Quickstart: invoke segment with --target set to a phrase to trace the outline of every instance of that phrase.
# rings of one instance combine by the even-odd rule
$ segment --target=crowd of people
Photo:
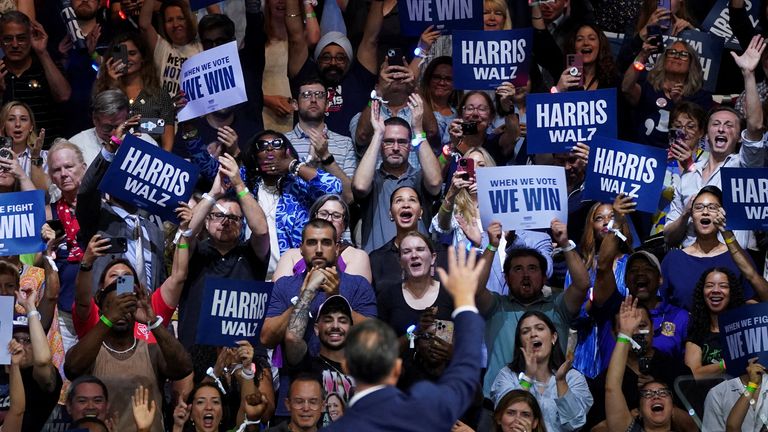
[[[43,190],[46,201],[42,252],[0,257],[0,295],[14,297],[13,336],[6,343],[11,362],[0,371],[0,423],[2,432],[111,431],[424,431],[760,431],[768,429],[764,367],[756,357],[741,371],[728,366],[718,318],[727,311],[768,300],[766,232],[731,229],[724,208],[721,168],[767,168],[768,51],[762,33],[768,31],[768,7],[740,0],[729,0],[727,17],[740,48],[729,44],[721,58],[716,93],[706,90],[699,54],[685,39],[686,32],[707,31],[703,23],[721,1],[595,0],[483,1],[483,31],[534,28],[528,84],[459,91],[454,85],[451,31],[430,26],[415,38],[403,34],[397,0],[228,0],[193,10],[187,0],[77,0],[48,4],[26,0],[0,1],[0,194]],[[666,176],[655,213],[636,211],[636,200],[622,193],[608,203],[584,198],[590,143],[578,143],[567,153],[532,154],[527,136],[527,94],[616,88],[619,139],[667,150]],[[174,203],[177,224],[99,189],[115,157],[129,134],[189,161],[201,172],[190,201]],[[482,216],[476,170],[524,165],[559,166],[567,182],[567,220],[538,221],[542,229],[524,229]],[[196,54],[233,42],[237,47],[248,101],[182,122],[177,115],[189,102],[181,84],[181,64]],[[233,285],[252,281],[273,282],[258,333],[225,347],[200,343],[199,333],[220,331],[201,324],[207,284],[214,277]],[[607,32],[624,34],[622,47],[611,46]],[[581,57],[582,69],[566,67],[568,55]],[[140,127],[148,119],[164,126],[156,131]]]

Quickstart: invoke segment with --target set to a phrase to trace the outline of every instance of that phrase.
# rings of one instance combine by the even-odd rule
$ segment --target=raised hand
[[[766,45],[763,37],[757,35],[752,38],[749,45],[742,55],[738,56],[735,52],[731,52],[732,55],[737,65],[744,72],[754,72],[757,66],[760,62],[761,57]]]
[[[630,336],[634,334],[638,328],[642,317],[640,311],[637,307],[637,299],[634,299],[629,293],[620,306],[619,319],[619,332]]]
[[[149,397],[149,390],[141,385],[136,388],[134,394],[131,399],[132,403],[133,414],[138,432],[149,431],[153,423],[156,412],[156,405],[154,400]]]
[[[462,241],[457,248],[449,248],[448,267],[448,271],[442,268],[437,269],[438,274],[443,285],[453,298],[455,307],[466,306],[475,306],[474,296],[478,288],[478,282],[483,271],[483,265],[482,260],[478,261],[476,252],[472,250],[468,252],[465,247],[465,245]]]

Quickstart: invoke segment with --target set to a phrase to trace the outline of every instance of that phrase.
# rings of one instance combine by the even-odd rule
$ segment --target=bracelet
[[[306,165],[306,162],[299,162],[295,169],[295,172],[292,173],[293,175],[298,177],[301,169],[303,167]]]
[[[237,193],[237,197],[240,199],[247,195],[250,191],[248,187],[245,187],[243,190]]]
[[[147,327],[150,331],[155,329],[159,327],[162,323],[163,321],[163,317],[161,316],[157,316],[157,320],[153,323],[148,325]]]
[[[42,319],[40,312],[36,310],[32,310],[32,311],[27,312],[27,318],[29,319],[32,317],[36,317],[40,322]]]
[[[301,17],[301,14],[290,14],[286,15],[288,18],[292,18]]]
[[[100,321],[104,323],[108,328],[112,328],[114,324],[104,315],[100,315]]]
[[[255,373],[251,370],[246,371],[244,367],[240,369],[240,375],[246,380],[253,380],[255,376]]]
[[[490,244],[488,244],[485,249],[495,253],[496,252],[498,251],[498,248]]]
[[[307,19],[316,18],[317,16],[315,12],[313,12],[305,14],[305,18]]]
[[[629,345],[631,340],[626,337],[622,336],[617,336],[616,342],[619,343],[619,342],[622,343]]]
[[[452,213],[452,209],[449,209],[444,206],[444,204],[441,204],[440,209],[446,213]]]
[[[122,139],[121,139],[113,134],[110,138],[110,141],[115,144],[119,146],[122,144]]]
[[[438,158],[438,160],[442,167],[448,163],[448,161],[444,154],[442,152]]]
[[[426,134],[425,132],[421,132],[417,134],[416,134],[411,141],[412,148],[414,149],[418,149],[419,145],[424,141],[426,140]]]
[[[294,159],[289,165],[289,166],[288,170],[290,174],[296,176],[298,171],[298,166],[300,162],[298,159]]]
[[[91,55],[90,58],[95,61],[98,61],[99,56],[98,52],[94,51]]]
[[[178,249],[189,249],[189,244],[185,243],[178,243],[177,246]]]
[[[202,194],[202,198],[208,201],[212,204],[215,204],[217,200],[207,193]]]
[[[735,236],[724,239],[727,245],[734,243],[736,240]]]
[[[746,387],[750,392],[754,392],[758,387],[758,384],[755,383],[750,381]]]

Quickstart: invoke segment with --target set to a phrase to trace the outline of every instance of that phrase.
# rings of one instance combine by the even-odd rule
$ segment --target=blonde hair
[[[79,164],[85,164],[84,157],[82,151],[78,146],[67,140],[63,138],[57,138],[52,145],[48,151],[48,158],[47,162],[50,167],[51,163],[51,158],[54,153],[58,151],[67,149],[73,151]]]
[[[454,201],[454,215],[460,215],[468,222],[472,222],[476,220],[479,215],[479,212],[476,205],[473,201],[469,192],[466,188],[462,188],[457,194]],[[464,154],[464,157],[468,157],[471,153],[480,153],[485,160],[485,167],[495,167],[496,165],[494,159],[487,150],[481,147],[473,147]]]
[[[31,148],[38,136],[36,132],[36,123],[34,115],[31,109],[26,103],[19,101],[12,101],[5,104],[0,111],[0,121],[2,125],[0,127],[5,137],[8,136],[5,129],[7,121],[13,108],[20,107],[24,108],[27,112],[29,116],[31,125],[32,126],[31,131],[27,139],[27,146]]]
[[[684,41],[678,40],[673,43],[670,47],[676,44],[682,44],[689,55],[689,67],[688,74],[683,87],[683,96],[690,96],[698,91],[702,88],[704,81],[703,72],[698,55],[691,45]],[[657,59],[654,68],[649,72],[647,80],[656,91],[661,91],[666,76],[666,72],[664,67],[667,57],[666,49]]]
[[[505,17],[504,25],[502,29],[505,30],[512,30],[512,21],[509,9],[506,2],[502,0],[484,0],[484,6],[484,10],[488,8],[485,7],[487,5],[491,6],[495,10],[499,10],[503,12]]]

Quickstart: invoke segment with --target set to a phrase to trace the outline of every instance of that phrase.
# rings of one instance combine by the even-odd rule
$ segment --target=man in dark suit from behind
[[[477,263],[477,256],[473,251],[467,254],[465,247],[459,247],[456,253],[452,247],[449,253],[449,271],[438,269],[443,285],[453,297],[455,308],[453,315],[455,325],[454,342],[454,355],[451,363],[437,382],[422,381],[414,385],[408,393],[403,393],[395,387],[402,368],[402,361],[399,357],[399,343],[394,331],[386,324],[374,318],[355,325],[348,335],[345,355],[347,371],[356,381],[356,392],[342,418],[322,430],[327,431],[388,431],[448,431],[469,406],[479,384],[480,368],[476,360],[480,356],[481,344],[481,335],[484,330],[484,323],[475,305],[475,295],[480,274],[487,270],[482,261]]]

